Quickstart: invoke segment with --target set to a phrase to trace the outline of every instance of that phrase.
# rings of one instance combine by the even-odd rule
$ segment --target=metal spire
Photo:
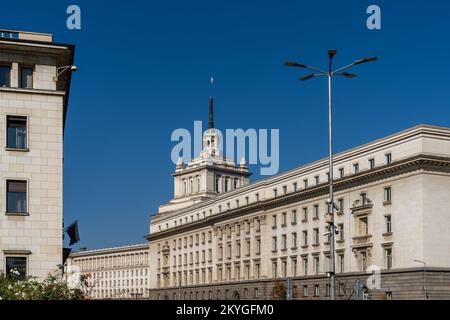
[[[213,96],[211,92],[211,94],[209,104],[209,129],[214,128],[214,122],[213,105]],[[212,76],[210,79],[211,87],[213,88],[214,83],[214,79]],[[212,90],[211,91],[212,93]]]

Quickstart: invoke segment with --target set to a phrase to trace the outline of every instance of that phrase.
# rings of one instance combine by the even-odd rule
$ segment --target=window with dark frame
[[[33,88],[33,67],[26,66],[22,66],[20,70],[20,88],[31,89]]]
[[[392,153],[387,153],[386,155],[385,153],[386,163],[387,164],[391,164],[392,162]]]
[[[27,118],[23,116],[7,116],[7,148],[16,149],[27,149]]]
[[[7,213],[27,213],[27,194],[26,196],[27,188],[27,181],[9,180],[7,182]]]
[[[25,257],[13,256],[6,256],[6,275],[12,275],[14,270],[16,271],[20,274],[17,276],[20,280],[24,280],[27,274],[27,258]]]
[[[11,67],[8,65],[0,65],[0,87],[10,87],[10,77]]]

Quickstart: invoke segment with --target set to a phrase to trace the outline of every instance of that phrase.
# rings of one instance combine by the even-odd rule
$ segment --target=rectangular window
[[[262,239],[258,238],[256,240],[256,253],[258,256],[261,252],[261,240]]]
[[[339,212],[343,213],[344,211],[344,200],[345,199],[342,198],[338,199],[338,208]]]
[[[18,149],[27,149],[27,118],[22,116],[7,116],[7,148]]]
[[[385,248],[385,255],[386,269],[392,269],[392,248]]]
[[[318,185],[320,181],[319,176],[318,175],[314,177],[315,181],[315,185]]]
[[[283,212],[282,215],[282,219],[281,224],[282,222],[282,227],[285,227],[286,225],[286,212]]]
[[[287,193],[287,186],[283,186],[282,189],[283,187],[283,194],[286,195]]]
[[[307,207],[304,207],[303,210],[303,221],[307,221],[308,215],[308,211]]]
[[[363,217],[359,219],[359,235],[361,236],[365,236],[369,234],[368,227],[368,219],[367,217]]]
[[[314,205],[314,219],[318,219],[319,217],[319,205],[315,204],[317,205]]]
[[[7,180],[7,213],[27,213],[27,181]]]
[[[272,276],[273,278],[277,278],[277,263],[278,262],[274,261],[272,263]]]
[[[385,217],[386,233],[392,233],[392,220],[391,215],[386,215]]]
[[[277,189],[273,189],[274,198],[275,197],[277,197]]]
[[[18,278],[23,281],[27,274],[27,258],[25,257],[11,256],[7,256],[6,259],[6,275],[10,275],[13,271],[17,271],[19,273]]]
[[[319,230],[318,228],[314,228],[313,231],[313,237],[314,241],[313,243],[314,245],[318,245],[319,243]]]
[[[376,159],[373,158],[369,159],[369,167],[370,169],[374,169],[375,167],[375,160]]]
[[[353,165],[354,172],[355,174],[359,173],[359,165],[360,164],[356,163],[354,164]]]
[[[297,210],[292,210],[291,215],[291,224],[293,225],[297,224]]]
[[[392,200],[392,191],[391,187],[385,187],[384,190],[384,203],[386,204],[390,204]]]
[[[281,237],[281,250],[286,250],[287,248],[286,234],[283,234]]]
[[[283,279],[284,278],[287,276],[287,262],[286,260],[282,260],[281,265],[281,269]]]
[[[345,171],[344,173],[344,168],[339,168],[339,177],[342,178],[344,177]]]
[[[308,232],[309,231],[305,230],[301,233],[303,234],[303,246],[307,246],[308,244]]]
[[[319,256],[315,256],[314,259],[314,269],[315,275],[318,275],[320,271],[320,265]]]
[[[297,184],[295,181],[293,184],[293,191],[296,192],[298,187],[297,188]]]
[[[338,256],[339,272],[343,273],[345,269],[344,270],[345,266],[344,254],[342,253],[343,254],[339,254]]]
[[[339,240],[343,241],[344,239],[344,225],[345,224],[342,223],[338,224],[338,234]]]
[[[308,287],[309,286],[305,285],[303,287],[303,297],[308,297]]]
[[[308,275],[308,259],[307,257],[303,257],[302,261],[303,265],[303,275],[306,276]]]
[[[297,276],[297,259],[295,258],[291,258],[291,268],[292,276],[295,277]]]
[[[308,188],[308,179],[305,179],[303,180],[304,186],[305,189]]]
[[[298,233],[294,232],[292,234],[292,249],[296,249],[297,247],[297,234]]]
[[[276,228],[277,226],[277,217],[278,216],[274,215],[272,217],[272,228]]]
[[[391,153],[387,153],[386,155],[385,153],[386,164],[391,164],[392,162],[392,155]]]
[[[314,295],[315,297],[319,297],[320,295],[320,287],[319,285],[315,285],[314,290]]]
[[[277,237],[275,236],[273,237],[272,238],[272,251],[276,251],[277,249]]]
[[[10,85],[10,75],[11,67],[6,65],[0,65],[0,87],[9,87]]]
[[[31,67],[21,67],[20,74],[20,86],[21,88],[32,89],[33,87],[33,68]]]

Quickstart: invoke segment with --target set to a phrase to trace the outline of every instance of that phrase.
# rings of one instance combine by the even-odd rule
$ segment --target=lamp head
[[[295,62],[287,61],[283,64],[286,66],[293,67],[298,67],[305,68],[308,67],[304,64]]]
[[[70,68],[70,69],[72,72],[76,72],[78,69],[76,65],[72,65]]]
[[[329,49],[328,51],[328,55],[330,59],[334,59],[333,58],[336,54],[337,53],[337,49]]]

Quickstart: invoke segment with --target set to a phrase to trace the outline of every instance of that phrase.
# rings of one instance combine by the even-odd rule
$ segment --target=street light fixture
[[[328,76],[328,100],[329,122],[328,126],[329,136],[329,188],[328,211],[325,217],[325,221],[330,225],[330,256],[331,272],[329,272],[330,276],[330,282],[331,300],[336,300],[335,275],[335,235],[336,227],[334,223],[334,212],[336,208],[336,204],[334,203],[333,184],[333,157],[332,134],[332,76],[343,76],[347,78],[353,78],[357,75],[344,72],[342,71],[359,64],[376,61],[377,57],[370,57],[357,60],[334,71],[332,71],[332,61],[337,53],[337,49],[328,49],[329,64],[327,72],[311,66],[301,63],[289,61],[284,63],[284,66],[305,68],[316,72],[300,78],[299,80],[303,81],[320,76]]]
[[[420,263],[424,265],[423,280],[422,292],[423,294],[423,300],[427,300],[428,298],[428,294],[426,286],[426,277],[427,267],[426,262],[419,260],[414,260],[412,261]]]
[[[59,76],[66,71],[69,70],[72,72],[76,72],[78,69],[76,65],[68,65],[66,66],[62,66],[57,68],[56,76],[52,78],[55,80],[53,81],[58,81]]]

